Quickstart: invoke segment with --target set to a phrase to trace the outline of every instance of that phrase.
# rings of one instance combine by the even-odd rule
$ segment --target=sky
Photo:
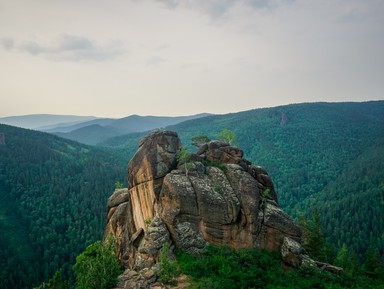
[[[220,114],[295,103],[325,101],[330,102],[384,100],[384,0],[146,0],[0,0],[0,117],[44,113],[55,114],[88,115],[103,117],[124,117],[132,114],[166,116],[190,115],[204,112]]]

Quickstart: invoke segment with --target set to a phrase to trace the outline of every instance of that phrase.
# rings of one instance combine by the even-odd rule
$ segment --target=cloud
[[[186,0],[155,0],[161,3],[167,7],[171,9],[175,9],[180,7],[199,11],[209,15],[214,18],[220,17],[226,13],[226,11],[230,9],[236,2],[236,0],[213,0],[209,1],[203,0],[190,1]]]
[[[253,9],[270,9],[278,7],[279,5],[286,4],[296,1],[297,0],[209,0],[211,1],[203,0],[190,1],[188,0],[155,0],[161,3],[170,9],[174,9],[182,7],[199,11],[209,15],[210,17],[215,18],[219,18],[223,16],[228,13],[231,9],[237,5],[246,6]]]
[[[30,53],[30,54],[34,55],[38,55],[45,52],[46,50],[37,43],[32,41],[27,41],[29,42],[24,42],[22,43],[18,46],[19,50]]]
[[[14,46],[14,42],[13,38],[5,37],[1,39],[1,43],[0,41],[2,47],[6,50],[12,50]]]
[[[159,65],[165,62],[166,62],[166,60],[158,56],[153,56],[149,58],[148,58],[146,62],[149,65]]]
[[[275,8],[283,4],[288,4],[295,1],[296,0],[244,0],[243,2],[247,5],[253,8],[258,9],[271,8]]]
[[[76,62],[81,61],[93,61],[100,62],[113,59],[125,53],[122,43],[116,41],[101,45],[95,41],[83,36],[65,35],[61,35],[53,44],[49,45],[39,43],[35,41],[24,41],[20,43],[16,43],[12,38],[2,38],[1,41],[2,47],[6,50],[15,50],[37,56],[42,56],[48,59],[58,61],[72,61]]]

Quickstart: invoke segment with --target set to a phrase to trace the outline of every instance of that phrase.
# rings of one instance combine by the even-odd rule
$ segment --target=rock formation
[[[111,234],[115,237],[119,258],[124,267],[133,271],[147,270],[156,264],[160,249],[165,242],[192,254],[198,254],[209,243],[216,245],[228,245],[234,248],[261,248],[281,252],[284,266],[299,267],[305,264],[314,264],[314,261],[309,258],[300,244],[301,230],[285,212],[279,207],[276,193],[272,182],[266,171],[244,159],[242,150],[220,141],[212,141],[201,146],[196,154],[192,154],[188,163],[178,163],[177,152],[182,146],[176,132],[166,131],[156,131],[142,140],[137,152],[128,165],[128,189],[119,189],[108,199],[108,222],[105,236]]]

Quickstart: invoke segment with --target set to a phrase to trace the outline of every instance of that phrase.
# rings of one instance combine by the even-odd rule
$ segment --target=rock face
[[[166,242],[189,253],[197,254],[209,243],[216,245],[228,245],[234,248],[262,248],[281,252],[285,266],[298,267],[311,261],[300,244],[301,232],[299,228],[287,214],[279,207],[276,193],[272,182],[266,171],[243,158],[243,151],[224,142],[212,141],[201,146],[196,154],[191,155],[190,162],[179,164],[177,160],[177,152],[181,145],[177,133],[169,131],[157,131],[143,139],[137,152],[129,164],[128,189],[116,190],[108,201],[108,222],[106,230],[106,238],[110,233],[115,237],[120,261],[125,268],[139,272],[156,264],[161,247]]]

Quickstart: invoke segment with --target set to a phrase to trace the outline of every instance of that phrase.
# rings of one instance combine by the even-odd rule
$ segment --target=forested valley
[[[110,155],[97,149],[66,140],[44,133],[4,125],[0,125],[0,132],[5,136],[0,148],[0,226],[2,231],[0,235],[0,288],[31,288],[48,279],[59,269],[68,280],[73,280],[72,267],[76,256],[84,250],[86,246],[102,238],[106,216],[106,200],[113,190],[117,181],[123,182],[126,172],[116,159]]]
[[[184,122],[166,129],[177,131],[183,143],[191,152],[196,149],[190,144],[193,137],[203,135],[214,140],[222,129],[229,129],[236,135],[235,144],[244,150],[245,158],[265,168],[273,179],[281,207],[316,238],[321,241],[321,250],[312,252],[312,256],[348,267],[348,272],[356,272],[368,266],[380,269],[383,263],[384,235],[384,101],[362,103],[323,103],[299,104],[220,115],[215,115]],[[0,236],[0,288],[32,288],[49,279],[59,270],[63,278],[74,284],[72,269],[76,257],[90,244],[102,239],[106,221],[106,202],[117,184],[126,183],[127,163],[137,149],[139,140],[147,133],[135,133],[110,139],[95,147],[87,146],[44,133],[0,125],[0,134],[4,134],[4,144],[0,144],[0,223],[3,232]],[[367,258],[373,262],[367,266]],[[374,277],[381,273],[377,270]]]

